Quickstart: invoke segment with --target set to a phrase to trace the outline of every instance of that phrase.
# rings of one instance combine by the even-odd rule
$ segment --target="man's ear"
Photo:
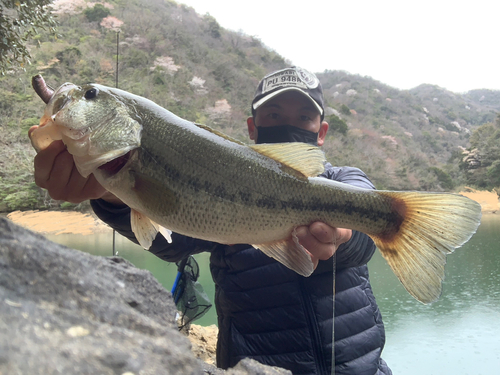
[[[329,128],[329,124],[325,121],[323,121],[320,126],[320,129],[318,133],[318,146],[322,146],[324,143],[325,138],[328,130]]]
[[[256,141],[257,137],[257,127],[255,126],[254,119],[253,117],[248,117],[247,120],[247,125],[249,137],[251,140]]]

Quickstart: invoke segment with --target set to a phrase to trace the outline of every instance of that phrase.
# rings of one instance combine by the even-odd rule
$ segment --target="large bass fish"
[[[323,152],[317,147],[299,143],[246,145],[208,127],[195,124],[179,117],[149,100],[124,91],[95,84],[79,86],[69,83],[64,84],[54,92],[46,85],[41,76],[34,76],[32,86],[47,104],[38,129],[31,133],[31,142],[37,150],[45,149],[53,140],[63,139],[83,177],[93,173],[100,184],[132,208],[131,225],[141,246],[148,249],[159,230],[169,239],[169,230],[189,236],[226,244],[248,243],[302,275],[309,276],[313,271],[312,261],[298,241],[290,241],[296,227],[320,220],[334,227],[347,228],[363,232],[370,236],[408,292],[423,304],[432,302],[439,298],[447,255],[466,242],[476,230],[480,222],[481,208],[479,204],[461,195],[437,193],[382,191],[362,189],[316,176],[323,172],[325,160]]]

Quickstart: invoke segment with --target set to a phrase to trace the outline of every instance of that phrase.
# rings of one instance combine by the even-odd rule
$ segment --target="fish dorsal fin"
[[[240,145],[242,145],[246,146],[246,144],[221,132],[212,128],[209,126],[195,123],[193,124],[202,129],[210,132],[225,139]]]
[[[318,147],[306,143],[296,142],[290,143],[260,144],[248,146],[257,152],[281,163],[285,166],[292,169],[294,172],[298,172],[300,177],[315,177],[324,172],[325,156],[322,150]]]
[[[324,164],[326,160],[324,154],[319,147],[304,143],[298,142],[290,143],[263,144],[251,145],[249,147],[261,154],[277,161],[284,165],[287,172],[300,178],[315,177],[324,172]],[[206,125],[194,123],[197,127],[210,132],[225,139],[240,145],[247,146],[246,144]]]

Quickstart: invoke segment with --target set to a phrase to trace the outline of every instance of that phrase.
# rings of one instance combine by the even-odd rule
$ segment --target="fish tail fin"
[[[380,235],[370,235],[386,260],[407,291],[415,298],[423,303],[430,303],[436,301],[441,293],[447,255],[468,241],[475,232],[480,223],[481,215],[481,206],[476,202],[461,195],[440,193],[402,192],[392,192],[380,191],[379,193],[392,199],[394,210],[402,217],[398,230]]]

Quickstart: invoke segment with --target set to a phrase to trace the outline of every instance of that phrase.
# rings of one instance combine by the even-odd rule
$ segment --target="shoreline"
[[[480,191],[472,188],[466,187],[464,188],[468,190],[458,193],[469,198],[477,202],[481,205],[483,215],[486,214],[494,214],[500,211],[500,198],[495,190],[491,191]]]
[[[98,233],[111,232],[112,230],[109,226],[96,217],[93,213],[83,213],[75,211],[44,211],[33,210],[29,211],[14,211],[6,215],[8,219],[21,226],[30,230],[43,234],[59,235],[60,234],[71,234],[90,235]]]
[[[32,210],[30,211],[14,211],[6,215],[7,218],[17,224],[30,230],[43,234],[59,235],[60,234],[70,234],[91,235],[97,233],[111,232],[112,230],[109,226],[96,217],[93,212],[87,213],[83,213],[75,211],[44,211]],[[467,190],[459,193],[477,202],[481,205],[483,215],[494,215],[500,212],[500,205],[499,198],[496,192],[482,191],[466,188]]]

